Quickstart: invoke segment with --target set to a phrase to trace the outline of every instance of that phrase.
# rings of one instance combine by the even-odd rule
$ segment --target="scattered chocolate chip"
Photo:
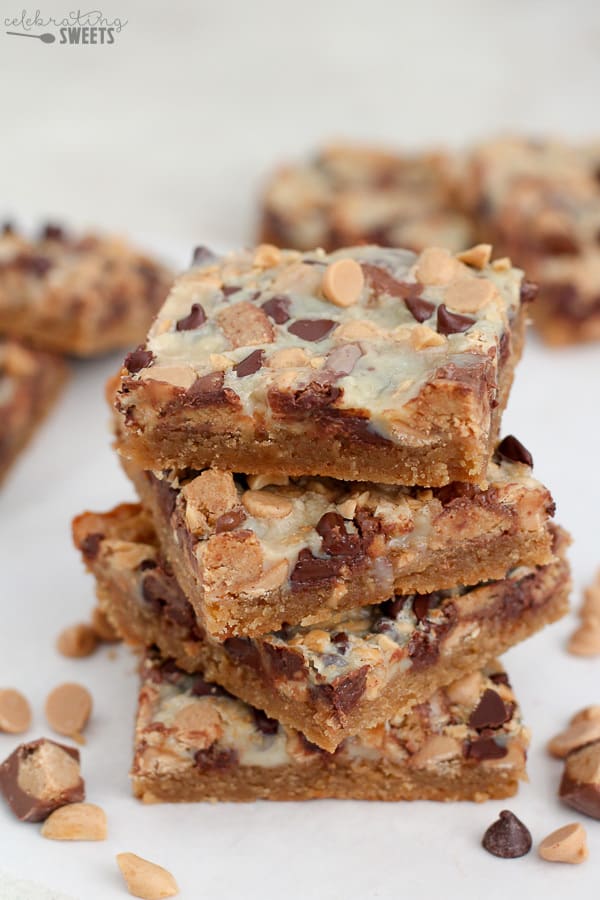
[[[488,728],[496,728],[503,724],[511,718],[511,710],[504,702],[497,692],[488,688],[484,692],[477,706],[471,714],[469,721],[469,726],[479,731]]]
[[[61,241],[65,238],[65,233],[62,227],[53,223],[48,223],[41,229],[41,239]]]
[[[334,349],[326,358],[324,368],[330,371],[338,377],[350,374],[353,370],[357,362],[363,354],[361,349],[357,344],[347,343]]]
[[[288,327],[288,331],[304,340],[312,342],[317,342],[325,338],[336,325],[335,321],[327,319],[299,319],[294,322]]]
[[[521,463],[533,468],[533,459],[530,453],[517,438],[512,435],[507,435],[500,443],[497,447],[497,453],[501,456],[511,461]]]
[[[481,761],[491,759],[499,759],[507,756],[507,749],[499,744],[492,737],[482,737],[470,742],[467,747],[467,757]]]
[[[255,373],[262,367],[264,360],[264,351],[260,349],[254,351],[233,367],[237,377],[244,377]]]
[[[536,283],[523,279],[520,290],[520,299],[522,303],[528,303],[534,301],[537,296],[539,291],[539,287]]]
[[[276,295],[262,304],[263,311],[277,324],[283,324],[290,319],[290,313],[291,299],[284,295]]]
[[[450,312],[444,304],[440,304],[437,313],[437,330],[439,334],[448,335],[465,332],[476,322],[473,318]]]
[[[435,304],[418,297],[404,297],[404,301],[407,308],[415,320],[422,323],[431,317],[435,310]]]
[[[145,350],[142,344],[140,346],[126,356],[124,362],[124,366],[130,374],[135,374],[150,365],[154,359],[154,354],[149,350]]]
[[[526,826],[509,810],[500,811],[499,819],[486,830],[482,840],[482,846],[490,853],[501,858],[516,858],[524,856],[532,849],[532,837]]]
[[[246,517],[245,512],[240,507],[240,509],[229,511],[223,514],[216,519],[215,526],[215,532],[217,534],[234,530],[237,527],[245,521]]]
[[[216,261],[218,258],[215,253],[205,246],[199,245],[194,248],[192,256],[192,266],[203,266],[208,264],[208,263]]]
[[[206,315],[201,303],[193,303],[189,314],[176,322],[176,331],[184,331],[196,329],[206,322]]]
[[[80,548],[86,560],[92,561],[97,557],[101,543],[104,538],[104,535],[100,533],[92,533],[85,536],[81,542]]]
[[[268,717],[264,711],[254,708],[252,711],[256,727],[263,735],[273,735],[277,733],[279,729],[279,725],[278,720]]]
[[[310,584],[321,581],[325,581],[337,576],[343,563],[343,559],[332,557],[325,559],[315,557],[307,547],[299,553],[297,561],[290,575],[290,582],[294,585]]]
[[[345,519],[338,513],[334,512],[328,512],[323,515],[316,526],[316,530],[322,539],[322,550],[331,556],[355,556],[359,554],[361,549],[361,543],[359,534],[351,534],[347,532]]]

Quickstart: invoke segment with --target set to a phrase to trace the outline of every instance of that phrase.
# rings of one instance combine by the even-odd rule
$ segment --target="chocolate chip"
[[[380,607],[383,615],[388,618],[393,620],[403,611],[406,600],[405,596],[395,596],[394,598],[384,601]]]
[[[215,253],[205,246],[199,245],[194,248],[192,256],[192,266],[204,266],[219,259]]]
[[[345,715],[351,712],[357,705],[366,690],[366,679],[369,668],[368,664],[363,666],[347,675],[338,677],[330,684],[320,685],[319,691],[328,701],[336,711]]]
[[[331,556],[355,556],[359,554],[361,549],[361,542],[358,534],[351,534],[346,531],[346,522],[340,514],[335,512],[328,512],[323,515],[316,526],[316,530],[322,539],[322,550]]]
[[[224,374],[221,370],[197,378],[193,384],[188,388],[185,395],[187,403],[193,406],[200,407],[215,405],[230,405],[239,406],[239,398],[235,392],[230,389],[224,388]]]
[[[341,631],[333,634],[331,638],[331,642],[334,643],[337,649],[341,655],[344,655],[347,651],[349,647],[349,641],[348,636],[346,632]]]
[[[517,438],[512,435],[507,435],[500,443],[497,447],[497,453],[501,456],[511,461],[521,463],[533,468],[533,459],[531,454],[520,442]]]
[[[142,344],[140,346],[126,356],[124,362],[124,366],[130,374],[135,374],[150,365],[154,359],[154,354],[149,350],[145,350]]]
[[[42,277],[53,267],[53,262],[46,257],[35,255],[27,255],[25,254],[18,257],[16,261],[16,265],[21,268],[37,277]]]
[[[288,327],[288,331],[304,340],[312,342],[317,342],[325,338],[336,325],[335,321],[327,319],[298,319]]]
[[[412,602],[413,611],[418,622],[420,622],[426,618],[429,612],[431,595],[415,595]]]
[[[255,708],[252,710],[256,728],[264,735],[273,735],[277,733],[279,729],[279,725],[278,720],[268,717],[264,711]]]
[[[511,709],[504,702],[497,692],[488,688],[484,692],[477,706],[471,714],[469,721],[469,726],[480,731],[486,728],[496,728],[503,724],[511,718]]]
[[[532,837],[526,826],[509,810],[500,811],[499,819],[486,830],[482,840],[482,846],[490,853],[501,858],[516,858],[524,856],[532,849]]]
[[[371,264],[364,263],[360,264],[364,275],[369,285],[376,295],[383,293],[406,300],[418,297],[422,290],[422,285],[415,283],[411,283],[399,281],[383,268]]]
[[[435,304],[418,297],[404,297],[404,301],[407,308],[415,320],[422,323],[431,317],[435,310]]]
[[[499,744],[492,737],[482,737],[468,743],[466,757],[481,761],[491,759],[499,759],[507,756],[507,749]]]
[[[192,695],[200,697],[207,696],[231,696],[221,687],[211,682],[206,681],[201,674],[195,674],[191,690]]]
[[[268,658],[271,672],[276,676],[282,677],[287,680],[297,680],[304,674],[305,666],[304,660],[301,653],[285,646],[275,645],[265,641],[264,648],[265,653]]]
[[[539,287],[536,283],[523,279],[520,290],[520,299],[522,303],[532,302],[538,296]]]
[[[360,347],[357,344],[347,343],[334,349],[326,358],[324,368],[330,371],[337,376],[344,376],[350,374],[353,370],[358,360],[363,355]]]
[[[224,640],[223,647],[228,656],[236,662],[258,671],[261,669],[261,661],[260,654],[257,647],[250,638],[238,637],[234,637]]]
[[[221,291],[225,297],[229,297],[234,294],[242,290],[241,286],[233,285],[224,285],[221,287]]]
[[[189,314],[176,322],[176,331],[184,331],[196,329],[206,322],[206,315],[204,310],[200,303],[193,303]]]
[[[240,509],[227,512],[218,517],[215,523],[215,533],[217,534],[231,531],[244,522],[246,518],[245,512],[240,507]]]
[[[450,312],[444,304],[440,304],[437,313],[437,332],[444,335],[450,335],[456,333],[461,333],[466,331],[476,322],[473,318]]]
[[[264,351],[260,349],[254,351],[233,367],[237,377],[244,377],[255,373],[262,367],[264,360]]]
[[[313,380],[304,387],[289,391],[283,391],[272,387],[268,389],[267,396],[268,402],[272,410],[280,416],[298,417],[299,412],[302,416],[308,411],[312,412],[330,407],[343,393],[342,389],[336,386],[325,379],[319,381]]]
[[[80,548],[86,560],[92,561],[97,557],[101,543],[104,537],[104,535],[100,533],[91,533],[84,537],[80,544]]]
[[[65,233],[62,227],[54,223],[47,223],[41,230],[41,239],[61,241],[65,238]]]
[[[489,679],[495,684],[500,685],[510,686],[509,678],[505,672],[498,672],[488,675]]]
[[[215,769],[222,770],[232,767],[237,764],[238,760],[236,751],[231,749],[220,749],[215,743],[207,749],[198,750],[194,756],[194,760],[197,767],[202,771]]]
[[[284,295],[276,295],[262,304],[263,311],[277,324],[283,324],[290,319],[290,313],[291,299]]]
[[[290,575],[290,581],[294,587],[306,584],[311,584],[322,581],[326,581],[338,575],[342,565],[342,560],[334,557],[323,559],[315,557],[309,549],[305,548],[299,553],[297,561]]]

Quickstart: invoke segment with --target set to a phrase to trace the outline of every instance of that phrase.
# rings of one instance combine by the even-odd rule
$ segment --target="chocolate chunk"
[[[489,759],[499,759],[507,756],[507,749],[499,744],[492,737],[482,737],[468,743],[467,749],[467,757],[481,761]]]
[[[302,654],[285,646],[280,646],[265,642],[264,649],[269,661],[271,672],[277,677],[282,677],[288,680],[296,680],[304,673],[305,665]]]
[[[218,517],[215,523],[215,533],[217,534],[234,530],[237,527],[245,521],[246,517],[244,510],[240,508],[236,510],[232,510],[225,513]]]
[[[347,343],[334,349],[326,358],[324,368],[330,371],[338,377],[350,374],[353,370],[358,360],[363,355],[360,347],[356,344],[351,343]]]
[[[269,404],[273,411],[279,415],[295,416],[299,413],[303,414],[310,411],[320,410],[331,406],[342,394],[342,389],[324,380],[319,381],[313,380],[306,386],[288,392],[270,388],[267,396]]]
[[[490,853],[501,858],[516,858],[524,856],[532,849],[532,837],[526,826],[509,810],[502,810],[499,815],[499,819],[492,824],[486,831],[482,840],[482,846]]]
[[[104,538],[104,535],[100,533],[90,533],[83,538],[80,545],[80,549],[87,561],[92,561],[97,557],[101,543]]]
[[[565,767],[559,790],[559,795],[562,800],[576,810],[593,818],[600,819],[600,741],[595,741],[571,752],[565,762]]]
[[[199,674],[195,674],[193,677],[193,682],[191,692],[194,696],[202,697],[205,696],[231,696],[227,691],[218,685],[207,681]]]
[[[264,360],[264,351],[260,349],[254,351],[233,367],[233,369],[238,377],[244,377],[255,373],[262,367]]]
[[[362,263],[361,267],[366,280],[373,291],[377,295],[385,293],[391,296],[401,298],[406,302],[407,298],[412,300],[417,298],[420,294],[422,290],[422,285],[417,283],[410,283],[396,280],[390,273],[383,268],[370,264]]]
[[[288,327],[288,331],[306,341],[317,342],[325,338],[329,333],[337,324],[335,321],[327,319],[298,319]]]
[[[536,283],[523,279],[520,290],[520,299],[522,303],[528,303],[535,300],[539,291],[539,287]]]
[[[494,683],[498,685],[504,685],[510,687],[509,678],[505,672],[499,672],[488,675],[489,679]]]
[[[194,248],[192,256],[192,266],[204,266],[219,259],[215,253],[205,246],[199,245]]]
[[[196,378],[195,382],[188,388],[185,395],[188,403],[196,407],[201,407],[213,405],[229,405],[239,406],[239,398],[235,392],[224,387],[224,372],[218,371]]]
[[[412,602],[413,611],[418,622],[420,622],[426,618],[429,612],[431,595],[415,595]]]
[[[124,366],[130,374],[135,374],[150,365],[154,359],[153,353],[149,350],[144,349],[143,345],[139,345],[135,350],[126,355],[124,362]]]
[[[414,319],[420,323],[424,322],[432,316],[435,310],[435,304],[418,297],[405,297],[404,301],[407,308],[412,315]]]
[[[277,733],[279,729],[279,724],[277,720],[269,717],[261,710],[254,708],[252,711],[256,727],[263,735],[273,735]]]
[[[226,298],[227,298],[238,292],[242,290],[241,286],[235,285],[224,285],[221,287],[221,291]]]
[[[358,534],[351,534],[347,532],[345,519],[338,513],[334,512],[328,512],[323,515],[316,526],[316,530],[322,539],[322,548],[324,552],[332,556],[357,556],[361,551],[361,542]]]
[[[501,456],[511,461],[521,463],[533,468],[533,458],[529,451],[512,435],[507,435],[496,448],[496,452]]]
[[[347,675],[338,677],[330,684],[319,685],[318,692],[327,698],[327,700],[336,711],[344,716],[350,713],[356,706],[364,694],[366,687],[366,679],[369,668],[368,664],[363,666]]]
[[[290,581],[292,585],[297,587],[329,580],[337,576],[343,563],[341,559],[333,557],[323,559],[315,557],[309,549],[306,548],[300,551],[297,561],[290,575]]]
[[[223,647],[227,655],[236,662],[253,669],[256,671],[260,671],[262,667],[260,654],[256,646],[250,638],[240,637],[232,637],[226,639],[223,643]]]
[[[475,319],[455,313],[450,312],[444,304],[440,304],[437,313],[437,332],[444,335],[450,335],[456,333],[461,333],[466,331],[475,323]]]
[[[176,331],[182,331],[193,330],[199,327],[206,322],[206,315],[204,310],[200,303],[193,303],[189,314],[185,317],[177,321],[176,326]]]
[[[41,233],[41,239],[50,240],[62,241],[65,237],[64,229],[60,226],[54,223],[48,223],[43,226]]]
[[[276,295],[262,304],[263,311],[277,324],[283,324],[291,318],[290,313],[291,299],[284,295]]]
[[[36,822],[44,820],[53,810],[70,803],[83,801],[85,797],[85,788],[80,772],[78,750],[47,739],[42,738],[17,747],[0,766],[0,790],[17,818],[23,821]]]
[[[207,749],[198,750],[193,757],[196,765],[201,771],[218,770],[223,770],[237,765],[238,759],[236,751],[231,749],[220,749],[215,743]]]
[[[511,710],[504,702],[498,693],[491,689],[486,689],[483,694],[477,706],[471,714],[469,721],[469,726],[480,731],[486,728],[497,728],[503,724],[511,718]]]

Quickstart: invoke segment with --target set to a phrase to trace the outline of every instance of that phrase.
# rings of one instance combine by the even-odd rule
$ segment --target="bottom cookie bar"
[[[60,357],[31,349],[13,340],[0,340],[0,421],[2,425],[0,432],[0,483],[20,452],[28,442],[54,402],[66,378],[67,370],[65,363]]]
[[[335,753],[327,753],[306,740],[301,733],[282,725],[198,675],[188,675],[171,663],[149,657],[143,662],[132,772],[134,794],[146,802],[222,800],[230,801],[271,800],[301,800],[323,798],[378,800],[482,800],[512,796],[520,779],[524,779],[528,734],[507,677],[497,662],[464,677],[403,716],[398,717],[344,741]]]

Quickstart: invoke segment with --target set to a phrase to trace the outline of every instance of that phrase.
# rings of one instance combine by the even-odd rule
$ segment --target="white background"
[[[321,140],[336,135],[417,146],[431,141],[461,145],[478,136],[508,129],[573,136],[599,136],[598,87],[600,86],[600,6],[585,2],[122,2],[103,7],[105,15],[130,20],[113,47],[47,46],[27,38],[6,37],[4,18],[20,13],[20,3],[1,2],[0,83],[2,87],[0,213],[37,223],[42,216],[152,237],[147,240],[180,266],[194,243],[214,243],[218,248],[250,241],[261,177],[282,158],[302,156]],[[600,878],[600,824],[587,818],[591,859],[579,869],[542,863],[534,855],[515,861],[498,861],[479,848],[481,834],[505,804],[528,823],[536,841],[574,816],[554,798],[561,770],[543,751],[573,711],[600,698],[600,661],[582,661],[563,652],[573,618],[515,649],[505,658],[534,736],[529,769],[532,782],[509,802],[479,805],[321,803],[143,807],[130,797],[127,777],[136,686],[131,655],[122,650],[111,660],[105,650],[89,661],[64,661],[52,648],[61,627],[86,617],[92,604],[92,585],[70,545],[69,519],[84,508],[104,509],[132,495],[109,449],[102,383],[118,366],[118,358],[76,365],[68,393],[0,494],[0,683],[23,689],[34,706],[34,724],[28,738],[47,732],[42,712],[45,694],[62,679],[86,683],[96,700],[82,762],[90,801],[99,802],[109,814],[108,843],[66,845],[43,841],[37,827],[16,823],[3,806],[0,808],[0,900],[68,896],[77,900],[110,900],[125,896],[113,854],[129,849],[169,867],[179,879],[182,898],[318,898],[320,900],[443,896],[503,898],[512,893],[563,897],[596,895]],[[536,474],[553,489],[560,520],[576,538],[572,551],[576,598],[599,563],[600,348],[544,351],[532,338],[518,374],[503,430],[516,433],[535,455]],[[42,13],[58,17],[76,4],[43,4]],[[0,734],[3,759],[18,741]],[[50,889],[39,892],[13,879],[30,879]]]

